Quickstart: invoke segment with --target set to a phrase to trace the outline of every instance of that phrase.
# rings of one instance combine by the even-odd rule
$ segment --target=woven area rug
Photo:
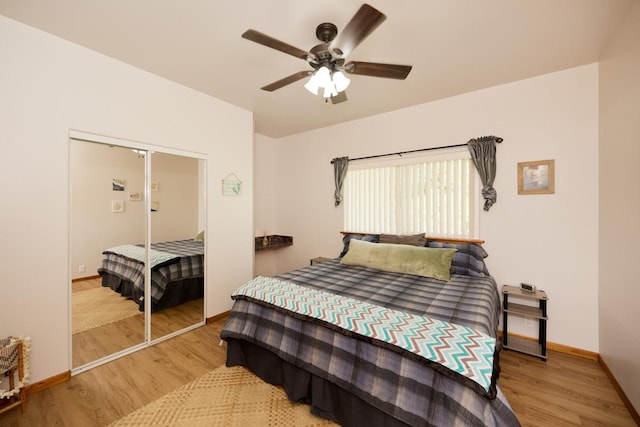
[[[310,413],[310,406],[303,404],[290,402],[282,388],[268,384],[243,367],[231,367],[221,366],[113,423],[110,427],[141,426],[168,426],[273,427],[278,426],[289,427],[338,426],[333,422],[316,416]]]
[[[137,315],[144,315],[139,310],[137,304],[121,296],[108,287],[99,287],[72,293],[72,333],[74,334],[122,320]]]

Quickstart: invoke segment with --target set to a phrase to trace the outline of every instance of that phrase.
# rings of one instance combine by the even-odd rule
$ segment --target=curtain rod
[[[353,161],[360,160],[375,158],[398,155],[401,156],[404,154],[441,149],[443,149],[467,146],[467,142],[463,144],[458,144],[445,146],[433,147],[426,148],[406,151],[368,156],[350,159],[349,158],[349,162]],[[500,144],[504,139],[496,136],[495,141]],[[333,164],[335,160],[331,160],[331,164]]]

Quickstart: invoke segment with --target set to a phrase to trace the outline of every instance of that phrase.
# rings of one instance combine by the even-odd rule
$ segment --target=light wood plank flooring
[[[224,319],[187,333],[73,377],[70,381],[29,396],[27,409],[24,415],[18,407],[0,416],[0,426],[104,426],[224,363],[225,359],[225,347],[218,347],[219,335]],[[547,363],[509,350],[501,353],[501,373],[500,386],[524,426],[636,426],[598,362],[551,351]]]
[[[81,366],[93,361],[144,342],[144,313],[140,311],[140,314],[135,316],[72,335],[73,346],[72,360],[74,368]],[[182,304],[152,313],[152,339],[156,339],[203,321],[204,317],[203,298],[199,298]],[[93,278],[72,283],[74,293],[102,287],[100,279]],[[118,293],[113,292],[113,298],[121,298]],[[133,305],[134,301],[126,301]]]

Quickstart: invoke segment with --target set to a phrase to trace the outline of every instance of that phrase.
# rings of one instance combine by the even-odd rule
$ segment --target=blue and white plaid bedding
[[[154,303],[160,300],[165,293],[168,283],[190,278],[200,277],[204,276],[204,242],[189,239],[151,244],[151,249],[171,256],[166,259],[164,263],[152,267],[151,276],[151,296]],[[144,295],[144,279],[145,267],[144,262],[140,261],[134,257],[125,256],[110,250],[105,250],[102,264],[97,273],[108,273],[131,282],[139,295]]]
[[[244,339],[269,350],[284,360],[332,382],[392,416],[412,426],[449,426],[459,425],[518,426],[518,421],[499,388],[495,387],[495,398],[490,398],[445,368],[441,369],[398,351],[360,339],[352,334],[343,334],[331,327],[289,314],[283,310],[251,300],[237,299],[221,334],[222,338]],[[495,282],[492,277],[474,277],[453,275],[450,283],[417,276],[386,272],[369,268],[341,265],[337,259],[276,276],[277,278],[303,286],[353,298],[369,303],[462,325],[496,338],[500,308],[500,301]]]
[[[258,276],[234,291],[231,297],[235,299],[244,298],[261,302],[316,321],[326,322],[347,333],[353,333],[380,345],[388,345],[444,367],[474,382],[490,397],[494,396],[491,389],[493,377],[493,359],[495,351],[496,339],[464,326],[428,317],[388,308],[320,290],[309,288],[275,278]]]

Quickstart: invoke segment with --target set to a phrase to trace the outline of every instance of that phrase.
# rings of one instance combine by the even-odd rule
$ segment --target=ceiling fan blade
[[[342,58],[347,56],[374,30],[386,19],[386,16],[368,4],[363,4],[349,22],[330,44],[330,50],[335,57]]]
[[[346,91],[345,91],[338,93],[338,95],[334,96],[331,97],[331,100],[332,104],[336,104],[347,101],[348,97],[347,99]]]
[[[242,34],[242,37],[246,39],[280,51],[304,60],[308,60],[315,57],[313,54],[293,46],[262,33],[251,29],[249,29]]]
[[[356,61],[352,61],[344,65],[344,70],[348,73],[352,74],[369,76],[404,80],[408,75],[412,68],[412,66],[405,65],[389,64]]]
[[[312,74],[313,73],[312,69],[307,71],[301,71],[293,74],[277,81],[267,85],[260,89],[271,92],[304,78]]]

